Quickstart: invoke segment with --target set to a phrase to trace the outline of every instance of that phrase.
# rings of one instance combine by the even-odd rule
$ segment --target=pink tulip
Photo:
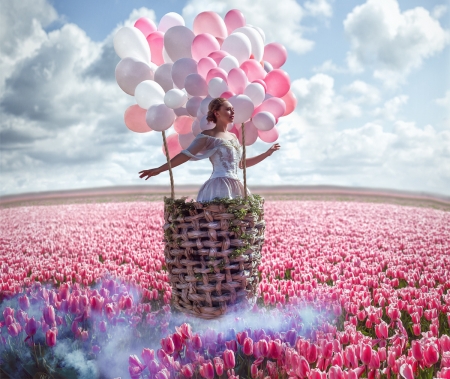
[[[329,378],[332,379],[344,379],[344,374],[339,366],[331,366],[329,370]]]
[[[439,359],[439,352],[437,348],[434,344],[429,344],[423,349],[423,354],[426,366],[430,367],[431,366],[435,364]]]
[[[194,376],[194,369],[192,365],[192,364],[189,363],[184,365],[181,368],[181,372],[186,378],[190,378]]]
[[[30,337],[35,335],[37,331],[37,323],[34,317],[31,317],[27,322],[25,326],[25,331],[28,336],[30,336]]]
[[[228,350],[229,349],[233,351],[233,352],[237,352],[237,342],[236,340],[232,340],[230,341],[226,341],[225,344]]]
[[[368,345],[364,344],[361,348],[361,356],[360,358],[362,362],[366,365],[369,365],[371,361],[372,357],[372,348]]]
[[[388,325],[383,321],[381,321],[381,323],[375,326],[375,331],[378,338],[388,339]]]
[[[18,301],[19,303],[19,307],[24,311],[26,311],[30,306],[30,302],[27,296],[28,295],[24,295],[20,297],[19,297]]]
[[[213,360],[217,375],[219,375],[219,376],[223,375],[224,369],[224,361],[219,357],[214,357]]]
[[[243,342],[243,346],[242,350],[245,355],[249,356],[253,354],[253,340],[249,337],[247,337]]]
[[[166,337],[168,338],[161,339],[161,345],[164,351],[168,354],[173,354],[175,347],[173,341],[171,337]]]
[[[21,332],[21,327],[19,323],[15,323],[15,322],[11,324],[10,324],[7,329],[10,336],[15,337]]]
[[[399,371],[401,376],[406,379],[414,379],[414,376],[412,368],[410,364],[407,364],[405,363],[400,366],[400,370]]]
[[[235,367],[235,358],[234,353],[232,350],[226,349],[223,354],[224,366],[227,369],[231,369]]]
[[[214,377],[214,368],[211,362],[212,361],[209,361],[205,363],[200,367],[200,375],[204,378],[209,379],[213,379]]]
[[[282,351],[282,346],[280,342],[276,340],[272,341],[271,341],[268,343],[269,347],[269,355],[271,358],[276,360],[277,359],[281,357]]]
[[[58,330],[54,327],[46,331],[46,342],[47,346],[52,347],[56,345],[56,340],[58,332]]]
[[[54,307],[50,305],[45,307],[44,308],[43,313],[44,319],[47,324],[51,326],[56,324],[55,313]]]

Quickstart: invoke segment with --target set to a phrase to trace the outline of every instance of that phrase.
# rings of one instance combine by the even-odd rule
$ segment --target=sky
[[[266,43],[279,42],[287,48],[289,58],[282,68],[288,72],[298,103],[293,113],[278,120],[280,151],[247,171],[247,182],[250,188],[254,185],[328,185],[399,190],[450,196],[450,9],[445,0],[369,0],[365,1],[307,0],[252,1],[248,0],[146,0],[63,0],[0,0],[0,196],[34,192],[131,185],[169,184],[169,174],[163,173],[146,181],[139,178],[138,171],[159,166],[166,161],[161,149],[161,134],[157,132],[141,134],[131,132],[124,124],[123,113],[135,100],[120,89],[115,81],[114,68],[120,60],[113,48],[113,35],[124,25],[132,26],[139,17],[148,17],[157,23],[165,13],[174,12],[181,14],[190,29],[196,15],[207,9],[224,16],[229,9],[240,9],[249,24],[262,28],[266,36]],[[201,184],[209,178],[212,165],[207,160],[187,163],[174,169],[175,184]],[[247,149],[248,157],[259,154],[270,148],[269,144],[259,141]]]

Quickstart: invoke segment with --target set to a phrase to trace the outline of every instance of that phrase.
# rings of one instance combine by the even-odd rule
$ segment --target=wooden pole
[[[170,160],[169,152],[166,139],[165,132],[166,131],[162,131],[163,140],[166,158],[167,160],[169,171],[170,180],[171,186],[171,197],[174,201],[175,198],[174,189],[174,183],[172,170]]]
[[[243,163],[243,171],[244,189],[244,199],[247,200],[247,193],[246,174],[246,154],[245,135],[245,126],[243,122],[241,125],[242,135],[243,155],[243,159],[242,157]]]

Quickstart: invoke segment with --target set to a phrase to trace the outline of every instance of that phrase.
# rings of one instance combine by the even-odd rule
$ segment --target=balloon
[[[219,96],[222,98],[229,99],[234,96],[236,95],[234,93],[230,91],[227,91],[223,93]]]
[[[209,94],[212,98],[216,98],[221,97],[221,94],[227,91],[228,91],[228,89],[227,82],[221,78],[215,77],[210,80],[208,84],[208,92]]]
[[[167,30],[164,36],[164,47],[168,55],[174,62],[182,58],[192,58],[191,47],[195,36],[193,32],[188,28],[184,26],[175,26]]]
[[[142,62],[130,57],[122,59],[117,65],[115,71],[115,77],[118,84],[121,89],[126,93],[133,96],[135,93],[135,89],[138,84],[143,81],[147,80],[151,80],[154,78],[154,74],[150,67],[146,63]]]
[[[272,130],[266,131],[258,130],[258,135],[261,140],[268,143],[272,143],[276,141],[278,139],[279,135],[279,133],[277,128],[276,126],[271,129]]]
[[[184,87],[188,93],[192,96],[206,96],[208,93],[208,86],[204,78],[200,75],[196,73],[192,73],[194,74],[189,74],[186,78],[184,83]]]
[[[187,149],[193,141],[195,139],[195,135],[190,131],[189,133],[185,134],[179,134],[178,137],[179,143],[182,148],[183,149]]]
[[[237,58],[239,64],[242,64],[245,60],[249,59],[251,52],[251,43],[249,39],[244,33],[237,32],[228,36],[224,41],[220,49],[232,55]]]
[[[270,112],[266,111],[262,111],[253,116],[252,120],[255,126],[258,130],[267,131],[272,129],[275,125],[275,118]]]
[[[169,108],[164,104],[156,104],[149,107],[146,114],[146,121],[148,126],[152,129],[156,131],[160,131],[167,130],[173,123],[175,119],[175,114],[173,110]]]
[[[192,133],[196,136],[201,133],[202,130],[200,128],[200,123],[199,119],[195,118],[193,123],[192,126]]]
[[[137,105],[132,105],[125,111],[124,118],[125,123],[128,128],[132,131],[139,133],[143,133],[151,131],[149,127],[146,122],[146,110],[141,108]]]
[[[150,61],[150,51],[145,37],[140,30],[134,27],[130,27],[126,26],[119,29],[115,35],[113,40],[114,48],[117,54],[120,58],[131,57],[146,63],[148,64]]]
[[[163,48],[163,43],[164,35],[162,32],[157,31],[150,33],[147,37],[147,41],[150,48],[151,54],[151,61],[157,65],[159,66],[163,64],[164,64],[164,60],[162,52]]]
[[[203,33],[209,33],[215,37],[222,38],[227,38],[227,29],[225,24],[223,20],[217,13],[210,11],[198,13],[193,22],[193,30],[196,35]]]
[[[232,126],[229,130],[230,132],[235,134],[239,141],[240,139],[240,132],[239,130],[235,124],[232,124]]]
[[[218,65],[225,56],[230,55],[226,52],[221,50],[216,50],[218,51],[213,52],[208,55],[208,57],[212,58],[216,63]]]
[[[227,82],[228,82],[229,89],[237,94],[242,94],[247,85],[247,78],[243,70],[239,68],[232,68],[228,74]]]
[[[259,27],[247,24],[247,26],[248,26],[256,30],[260,35],[264,43],[265,39],[265,34],[263,30]]]
[[[167,91],[165,95],[164,96],[164,102],[166,106],[172,109],[180,108],[181,107],[186,103],[188,99],[186,94],[183,90],[177,89],[172,89],[168,91]]]
[[[258,135],[258,131],[252,121],[248,121],[244,123],[245,142],[245,146],[249,146],[256,142]],[[243,134],[242,130],[242,126],[240,124],[236,126],[239,132],[239,136],[238,137],[241,144],[242,146],[242,134]]]
[[[182,149],[183,149],[179,142],[179,137],[177,133],[170,134],[172,135],[167,136],[166,141],[168,149],[169,154],[169,158],[171,158],[181,153]],[[166,155],[165,147],[163,142],[162,146],[162,150],[164,155]]]
[[[252,83],[248,84],[244,91],[244,94],[249,97],[252,101],[255,107],[257,107],[264,101],[264,97],[265,93],[264,88],[261,84],[257,83]]]
[[[264,80],[267,85],[267,93],[277,97],[282,97],[289,91],[290,87],[290,80],[288,74],[284,71],[280,69],[274,69],[267,74]]]
[[[173,63],[166,63],[157,68],[156,72],[155,70],[154,78],[155,82],[157,82],[163,89],[166,92],[173,88],[172,73],[171,75]]]
[[[185,116],[189,116],[189,114],[186,109],[185,107],[178,107],[180,108],[176,108],[175,107],[174,112],[177,117]]]
[[[291,90],[289,91],[288,91],[286,95],[285,95],[280,99],[283,100],[285,102],[286,106],[286,110],[284,114],[282,115],[284,116],[288,115],[293,112],[293,111],[296,107],[297,103],[297,100],[295,95]]]
[[[256,61],[261,61],[263,57],[264,51],[264,43],[262,38],[258,31],[253,28],[247,26],[245,27],[241,27],[235,30],[234,30],[233,34],[239,32],[245,34],[248,38],[251,44],[251,53]]]
[[[165,94],[163,88],[159,84],[154,81],[150,80],[145,80],[137,85],[135,91],[135,95],[136,101],[141,108],[146,109],[155,104],[163,103]],[[150,128],[154,129],[151,125]]]
[[[248,96],[244,95],[236,95],[228,99],[231,104],[233,105],[235,113],[234,120],[235,123],[241,123],[247,121],[251,116],[254,110],[254,106],[251,100]]]
[[[244,61],[240,67],[246,74],[249,81],[254,82],[252,81],[260,79],[262,80],[266,76],[266,72],[261,65],[261,64],[253,59],[248,59],[250,60]]]
[[[224,20],[228,33],[229,34],[230,34],[236,29],[245,26],[246,24],[245,18],[241,11],[240,11],[236,9],[231,9],[233,10],[228,11],[224,18]]]
[[[202,131],[212,129],[215,127],[215,124],[211,122],[208,122],[206,118],[208,117],[205,114],[200,120],[200,128]]]
[[[188,75],[193,73],[197,73],[197,62],[191,58],[182,58],[173,63],[172,69],[172,79],[175,85],[179,88],[184,88],[184,84],[185,80]]]
[[[286,49],[283,45],[279,43],[274,42],[270,43],[264,47],[264,51],[263,60],[269,62],[274,69],[280,68],[286,61],[287,57],[287,53]]]
[[[219,67],[223,69],[228,73],[231,69],[240,67],[239,66],[239,63],[237,59],[233,56],[232,55],[228,55],[224,57],[223,57],[219,64]]]
[[[169,29],[176,26],[185,26],[185,22],[182,16],[177,13],[173,12],[168,12],[170,13],[165,14],[161,19],[158,26],[158,31],[164,32],[164,33]]]
[[[209,71],[213,68],[217,67],[217,65],[215,61],[211,58],[210,57],[206,57],[199,60],[197,67],[197,72],[205,78],[206,78],[207,75]]]
[[[151,33],[156,31],[157,29],[155,23],[151,20],[145,17],[141,17],[135,22],[134,27],[135,27],[141,31],[144,35],[146,37]]]
[[[167,53],[166,49],[165,49],[163,45],[162,54],[163,58],[165,63],[173,63],[173,61],[169,56]]]
[[[186,109],[189,114],[194,117],[196,117],[197,113],[198,110],[203,99],[200,97],[193,97],[189,99],[186,104]]]
[[[264,69],[267,73],[273,70],[273,68],[271,64],[269,62],[265,61],[264,62]]]
[[[220,49],[219,43],[215,37],[208,33],[202,33],[195,36],[192,42],[191,50],[192,58],[198,61],[202,58],[207,57],[211,53]]]
[[[209,103],[214,99],[212,98],[208,96],[209,97],[204,98],[201,103],[199,109],[202,115],[207,115],[208,111],[208,109]]]
[[[252,83],[256,83],[261,84],[264,88],[265,92],[267,92],[267,84],[263,81],[265,80],[255,79],[257,80],[253,80]]]
[[[186,134],[191,132],[192,128],[193,118],[192,118],[188,116],[181,116],[176,119],[174,123],[174,128],[177,133],[182,134]]]
[[[227,73],[222,69],[218,67],[211,69],[208,73],[206,77],[206,81],[208,84],[210,80],[215,77],[221,78],[226,81],[227,81]]]
[[[264,101],[256,110],[255,108],[254,114],[259,113],[257,112],[267,111],[271,113],[277,119],[282,116],[283,116],[286,110],[286,105],[283,100],[277,97],[272,97]]]

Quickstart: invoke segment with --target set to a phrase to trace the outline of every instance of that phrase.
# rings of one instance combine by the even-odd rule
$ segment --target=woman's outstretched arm
[[[246,158],[246,167],[250,167],[255,165],[259,163],[265,159],[266,158],[270,156],[276,151],[280,149],[280,145],[277,143],[273,145],[267,150],[267,151],[257,156],[249,158]],[[240,163],[239,162],[239,166],[242,170],[243,166],[242,159]]]
[[[169,163],[166,163],[161,166],[160,167],[141,171],[139,173],[140,178],[144,178],[145,176],[145,180],[149,179],[150,177],[155,176],[169,169],[168,164]],[[186,155],[187,154],[180,153],[170,160],[171,168],[177,167],[178,166],[186,162],[191,158]]]

